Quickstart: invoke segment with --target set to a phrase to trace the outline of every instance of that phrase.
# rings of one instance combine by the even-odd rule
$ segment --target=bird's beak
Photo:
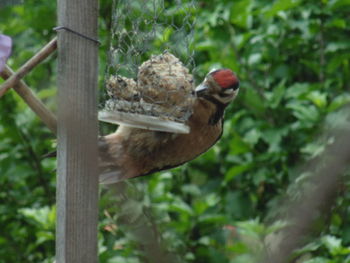
[[[207,88],[208,90],[208,85],[204,82],[203,82],[195,88],[195,91],[196,95],[201,95],[206,92]]]

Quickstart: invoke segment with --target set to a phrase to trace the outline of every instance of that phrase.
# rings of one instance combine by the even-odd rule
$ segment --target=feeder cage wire
[[[178,0],[174,1],[158,0],[113,0],[111,40],[105,79],[105,88],[103,107],[99,114],[99,119],[102,121],[134,127],[168,132],[189,133],[189,127],[185,124],[191,114],[194,100],[194,88],[193,77],[189,72],[194,70],[195,66],[192,46],[194,22],[193,12],[195,8],[195,0]]]

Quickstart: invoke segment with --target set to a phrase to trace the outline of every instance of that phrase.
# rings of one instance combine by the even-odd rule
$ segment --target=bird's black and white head
[[[202,97],[217,104],[220,104],[226,106],[237,96],[239,89],[239,81],[237,77],[233,71],[229,69],[223,68],[225,69],[220,69],[209,72],[204,80],[195,90],[197,96]]]

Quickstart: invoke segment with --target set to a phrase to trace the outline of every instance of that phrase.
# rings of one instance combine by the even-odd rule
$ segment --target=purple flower
[[[12,39],[6,35],[0,34],[0,72],[2,71],[5,65],[7,60],[11,53],[12,43]]]

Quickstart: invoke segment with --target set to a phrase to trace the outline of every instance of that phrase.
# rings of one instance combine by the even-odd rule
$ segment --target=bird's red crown
[[[239,85],[239,81],[235,74],[229,69],[220,69],[216,71],[214,71],[211,73],[213,78],[219,86],[223,88],[223,89],[232,88],[237,89]]]

